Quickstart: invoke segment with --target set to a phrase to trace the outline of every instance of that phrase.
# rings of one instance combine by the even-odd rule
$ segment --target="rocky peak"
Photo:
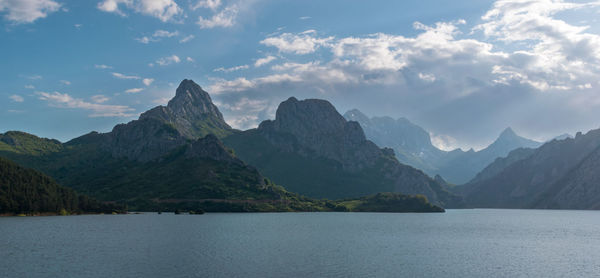
[[[176,90],[176,94],[174,98],[170,100],[167,106],[176,116],[183,117],[189,117],[194,118],[204,114],[210,114],[223,121],[223,116],[216,106],[213,103],[208,93],[192,80],[184,79]]]
[[[145,112],[140,116],[140,120],[150,118],[159,120],[172,125],[184,136],[189,139],[197,139],[203,137],[208,134],[214,134],[221,137],[229,134],[231,127],[225,122],[221,113],[218,108],[214,105],[208,93],[192,80],[185,79],[180,84],[176,91],[175,97],[169,101],[168,106],[158,106],[150,110]]]
[[[370,122],[370,120],[368,116],[367,116],[357,109],[353,109],[348,111],[344,114],[344,117],[348,120],[355,121],[361,124],[361,126],[368,126]]]
[[[359,169],[383,155],[383,151],[372,142],[367,140],[359,123],[352,121],[347,121],[328,101],[316,99],[309,99],[300,101],[292,97],[279,105],[276,114],[276,119],[262,122],[257,129],[274,143],[278,134],[291,134],[302,147],[310,150],[320,156],[339,161],[348,169]],[[357,164],[360,160],[361,165]]]

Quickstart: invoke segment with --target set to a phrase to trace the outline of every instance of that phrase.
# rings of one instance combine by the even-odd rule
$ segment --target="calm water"
[[[9,277],[325,277],[597,277],[600,273],[600,212],[581,211],[491,210],[450,210],[444,214],[317,213],[223,214],[189,215],[157,214],[54,217],[0,217],[0,276]]]

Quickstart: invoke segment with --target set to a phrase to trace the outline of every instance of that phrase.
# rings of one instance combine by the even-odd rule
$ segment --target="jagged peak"
[[[506,137],[516,137],[518,136],[511,127],[506,127],[502,132],[499,137],[501,138]]]

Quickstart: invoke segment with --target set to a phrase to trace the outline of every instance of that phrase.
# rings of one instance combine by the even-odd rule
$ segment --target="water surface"
[[[95,215],[60,217],[0,217],[0,276],[9,277],[325,277],[596,277],[600,271],[600,211],[490,210],[449,210],[442,214],[346,213],[273,213],[178,215],[169,214],[115,215]]]

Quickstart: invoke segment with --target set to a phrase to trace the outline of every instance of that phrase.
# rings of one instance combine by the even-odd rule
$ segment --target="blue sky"
[[[182,78],[191,78],[209,92],[231,126],[242,129],[254,127],[261,121],[273,117],[278,103],[290,97],[328,99],[342,112],[356,107],[369,115],[405,117],[431,131],[435,145],[448,149],[486,146],[508,125],[529,138],[545,140],[566,132],[585,131],[600,126],[600,99],[598,94],[600,67],[600,26],[597,21],[600,5],[595,2],[546,0],[532,1],[272,1],[182,0],[106,0],[84,1],[50,0],[0,0],[0,131],[19,130],[65,141],[93,130],[107,132],[116,124],[132,120],[147,109],[168,102]]]

